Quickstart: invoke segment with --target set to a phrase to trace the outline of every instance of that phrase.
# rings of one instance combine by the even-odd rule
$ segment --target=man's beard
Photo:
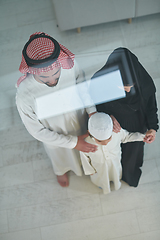
[[[47,83],[44,84],[47,85],[49,87],[53,87],[57,85],[58,84],[59,78],[58,78],[57,82],[54,84],[50,85]]]

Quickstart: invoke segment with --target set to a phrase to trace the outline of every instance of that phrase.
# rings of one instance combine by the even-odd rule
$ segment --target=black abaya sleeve
[[[148,130],[151,129],[153,129],[157,131],[159,129],[158,122],[157,109],[158,111],[157,106],[155,94],[152,94],[149,98],[147,103],[145,104],[146,106],[146,114],[147,126]]]
[[[157,110],[158,112],[156,98],[155,94],[156,92],[156,88],[154,83],[151,77],[138,60],[134,58],[133,62],[137,73],[137,76],[140,90],[139,88],[139,90],[142,98],[141,99],[142,108],[145,114],[146,119],[146,123],[148,130],[151,129],[153,129],[157,131],[159,127],[158,124],[158,119]]]

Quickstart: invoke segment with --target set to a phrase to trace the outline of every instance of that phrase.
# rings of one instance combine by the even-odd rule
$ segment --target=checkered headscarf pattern
[[[50,56],[54,51],[54,44],[50,39],[38,38],[36,39],[35,39],[31,42],[27,48],[27,54],[29,58],[30,56],[30,58],[35,60],[44,59]]]
[[[50,66],[42,67],[38,67],[28,66],[22,52],[22,60],[19,69],[20,72],[24,74],[24,76],[20,77],[17,82],[17,87],[27,76],[27,74],[35,74],[39,75],[43,72],[47,72],[54,69],[56,67],[61,67],[64,69],[71,69],[74,65],[74,54],[70,52],[67,48],[60,44],[59,43],[60,49],[60,53],[57,60],[49,65]],[[49,39],[47,38],[41,37],[37,37],[39,38],[34,39],[28,46],[26,50],[27,56],[32,59],[35,60],[40,60],[45,59],[53,54],[55,47],[54,43]],[[30,36],[30,40],[34,35],[40,35],[43,33],[41,32],[36,32]],[[50,35],[44,34],[48,37]]]

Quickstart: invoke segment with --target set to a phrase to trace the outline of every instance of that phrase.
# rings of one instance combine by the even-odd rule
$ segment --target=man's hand
[[[117,133],[120,132],[121,128],[120,124],[119,123],[113,115],[110,115],[111,118],[113,122],[113,132]]]
[[[156,135],[156,131],[153,129],[151,129],[147,131],[143,141],[147,143],[152,143],[155,139]]]
[[[86,153],[90,152],[94,152],[97,151],[97,146],[86,142],[85,141],[84,139],[90,134],[87,133],[78,137],[78,141],[76,146],[75,149],[76,149],[83,152],[88,152]]]

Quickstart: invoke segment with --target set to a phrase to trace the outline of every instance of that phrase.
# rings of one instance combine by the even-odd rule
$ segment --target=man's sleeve
[[[90,159],[88,155],[86,153],[82,152],[80,152],[80,154],[81,160],[85,175],[90,175],[95,173],[95,171],[93,167],[92,167],[90,163]]]
[[[17,108],[21,117],[22,120],[26,128],[31,135],[38,140],[46,144],[56,147],[62,147],[71,149],[75,147],[77,143],[78,139],[76,136],[73,136],[69,135],[65,136],[64,134],[58,134],[58,133],[43,126],[43,125],[37,117],[33,110],[29,106],[25,105],[22,100],[18,99],[16,99]]]

